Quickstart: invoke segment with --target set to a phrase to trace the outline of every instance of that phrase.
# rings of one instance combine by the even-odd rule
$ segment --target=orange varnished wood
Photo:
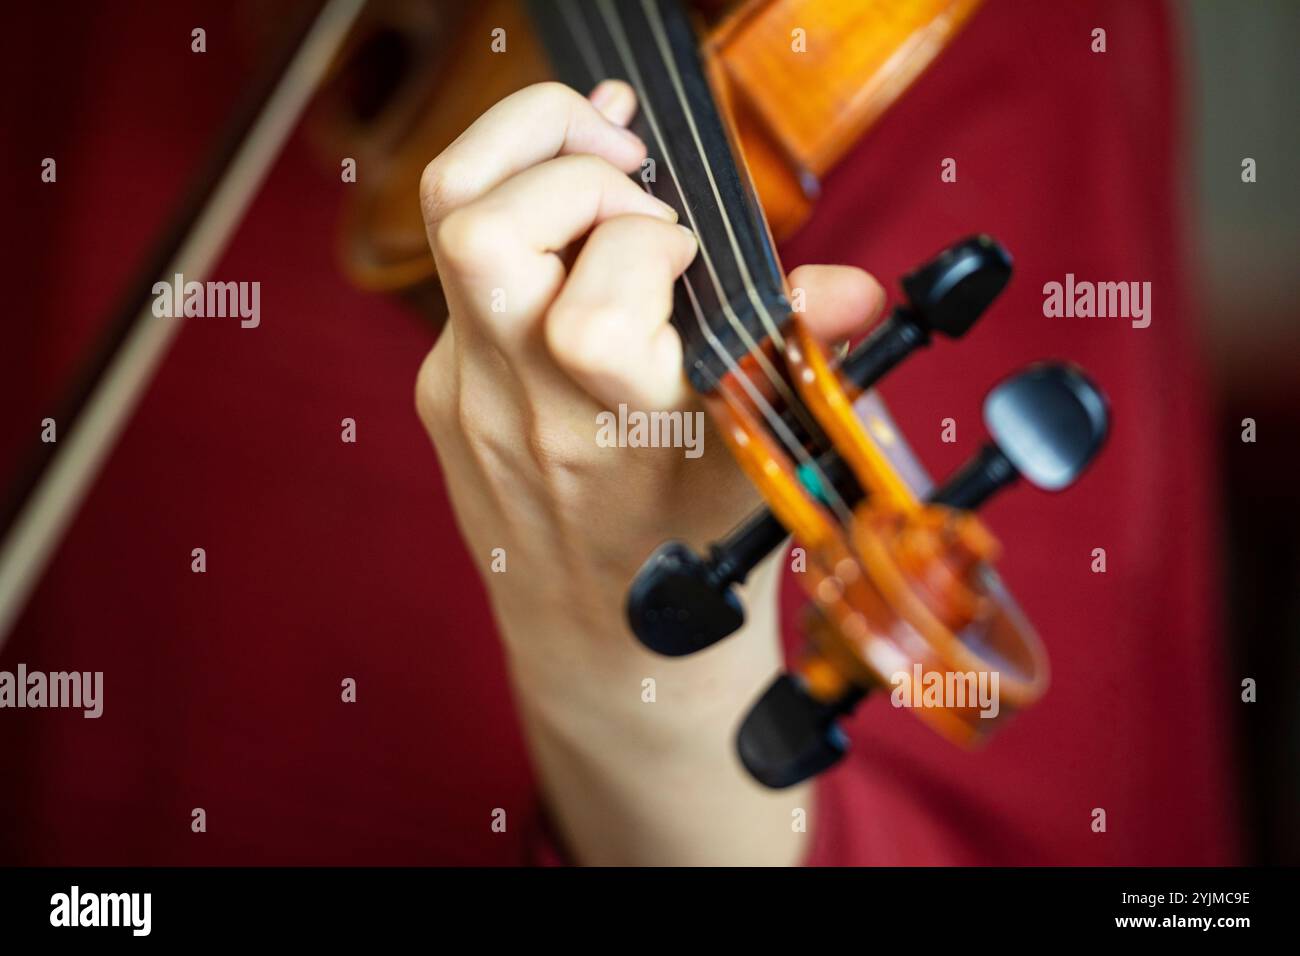
[[[550,77],[545,54],[533,33],[527,12],[517,0],[481,0],[465,6],[416,2],[413,6],[438,8],[440,16],[415,19],[403,11],[408,3],[377,3],[381,10],[397,7],[378,22],[399,30],[404,23],[414,29],[436,31],[442,41],[432,68],[423,64],[410,81],[418,88],[400,90],[391,108],[402,113],[397,128],[383,115],[372,121],[384,135],[372,138],[340,120],[338,132],[371,147],[362,155],[353,199],[345,205],[343,227],[340,233],[340,256],[350,280],[362,289],[399,294],[436,281],[435,265],[429,251],[418,199],[419,181],[425,165],[493,104],[518,89]],[[488,38],[496,27],[507,30],[508,52],[494,56],[485,42],[467,43],[465,37]],[[409,42],[426,51],[432,40],[416,33]],[[445,21],[454,15],[455,29],[448,32]]]
[[[786,451],[779,446],[746,403],[724,398],[720,391],[703,397],[706,407],[717,423],[724,439],[741,468],[762,493],[778,520],[802,542],[817,552],[843,536],[836,522],[823,505],[809,494],[798,479],[794,464]]]
[[[825,430],[832,443],[852,469],[858,482],[878,503],[888,502],[892,506],[910,513],[920,507],[910,488],[896,473],[880,450],[862,428],[852,409],[852,404],[816,340],[796,316],[787,335],[785,355],[790,376],[805,404]]]
[[[769,231],[778,242],[794,234],[811,216],[819,191],[816,183],[802,178],[800,170],[791,163],[779,144],[768,135],[760,117],[755,114],[749,96],[737,95],[721,59],[705,55],[705,62],[720,111],[728,119],[734,151],[746,170],[761,201]]]
[[[820,0],[752,0],[739,6],[711,35],[707,48],[724,66],[734,100],[742,101],[758,119],[762,132],[796,172],[812,183],[825,174],[898,98],[970,18],[981,0],[858,0],[849,3]]]

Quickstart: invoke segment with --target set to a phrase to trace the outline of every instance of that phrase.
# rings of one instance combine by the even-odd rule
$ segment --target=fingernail
[[[611,81],[606,80],[599,83],[591,92],[588,98],[592,105],[598,110],[603,111],[605,106],[607,106],[614,96],[616,88]]]
[[[652,199],[656,206],[660,211],[664,218],[676,223],[679,217],[677,210],[669,204],[647,193],[647,196]]]
[[[625,83],[615,80],[606,80],[599,84],[589,96],[589,101],[609,122],[621,128],[627,125],[635,111],[635,94]]]

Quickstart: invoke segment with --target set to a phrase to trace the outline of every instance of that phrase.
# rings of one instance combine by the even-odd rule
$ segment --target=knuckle
[[[486,436],[481,434],[478,424],[479,420],[475,408],[475,403],[471,402],[463,392],[460,392],[453,401],[454,422],[461,435],[476,444],[484,441]]]
[[[538,421],[527,433],[527,450],[537,472],[549,483],[552,495],[563,496],[570,481],[578,481],[589,472],[594,463],[594,438],[577,433],[574,429],[543,421]]]
[[[416,410],[420,420],[428,430],[438,429],[445,422],[450,396],[445,365],[440,356],[438,348],[434,347],[422,362],[416,377],[414,397]]]
[[[457,179],[449,161],[443,155],[439,155],[429,162],[422,171],[419,186],[419,195],[421,210],[426,224],[432,224],[438,220],[443,209],[454,203],[456,192],[455,183]]]
[[[481,395],[473,395],[462,389],[452,400],[447,427],[457,435],[457,441],[477,464],[480,474],[487,476],[509,476],[522,474],[521,463],[534,456],[523,435],[517,409],[498,409],[496,414],[485,414]],[[526,448],[521,453],[521,445]]]
[[[560,113],[586,101],[577,91],[561,82],[552,80],[536,82],[521,91],[521,96],[526,97],[534,108],[553,110]]]
[[[546,324],[546,341],[553,358],[564,368],[577,373],[593,373],[605,370],[611,363],[612,351],[609,330],[619,328],[621,318],[614,310],[608,307],[579,309],[566,305],[556,305],[552,310]]]
[[[433,351],[430,351],[422,361],[416,377],[414,393],[415,408],[422,422],[427,425],[437,412],[437,399],[436,372],[434,368]]]
[[[470,208],[462,208],[452,212],[440,221],[435,228],[433,238],[433,251],[438,259],[455,267],[467,267],[491,255],[499,246],[503,238],[501,229],[491,214]]]

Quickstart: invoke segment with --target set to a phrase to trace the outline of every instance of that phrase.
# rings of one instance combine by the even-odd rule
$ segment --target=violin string
[[[613,74],[605,66],[594,40],[583,19],[574,15],[572,0],[561,0],[559,6],[594,83]],[[684,273],[681,278],[694,312],[697,323],[709,346],[738,378],[749,382],[748,377],[739,370],[729,353],[708,324],[688,276]],[[666,156],[657,126],[652,119],[652,131],[660,154],[664,155],[683,207],[693,222],[692,212],[670,161]],[[696,366],[716,389],[722,384],[703,363]],[[725,294],[715,274],[710,272],[720,301],[725,301]],[[648,183],[643,180],[642,187],[649,194],[654,195]],[[760,393],[752,396],[765,405]],[[638,85],[639,96],[644,93]]]
[[[667,36],[658,0],[642,0],[643,13],[651,29],[660,58],[664,63],[679,106],[687,122],[694,144],[710,186],[711,191],[747,296],[770,337],[779,349],[784,349],[785,341],[777,323],[763,299],[751,274],[735,234],[729,209],[723,202],[707,153],[704,147],[695,121],[694,110],[684,90],[684,85]],[[789,395],[783,395],[808,434],[816,434],[820,430],[800,401],[790,402]]]
[[[801,444],[754,386],[748,376],[731,364],[732,377],[739,381],[751,399],[761,410],[764,418],[781,439],[781,443],[799,459],[802,465],[818,477],[819,485],[823,491],[823,498],[846,527],[852,523],[852,514],[847,504],[814,458],[807,453]],[[712,383],[715,391],[740,415],[745,414],[743,405],[726,382],[720,382],[706,366],[702,365],[698,367]],[[685,288],[701,327],[708,328],[703,319],[703,313],[691,284],[686,281]],[[723,351],[724,360],[730,364],[730,356]]]
[[[705,319],[693,286],[688,276],[682,275],[682,281],[693,308],[697,323],[709,344],[748,395],[785,448],[801,465],[818,478],[826,499],[841,521],[848,523],[851,519],[851,512],[815,459],[807,451],[745,373],[739,369],[730,353],[717,338]],[[629,48],[620,15],[607,0],[601,0],[600,9],[620,57],[637,92],[659,152],[663,157],[688,216],[695,226],[693,213],[663,140],[655,113]],[[706,258],[707,270],[729,322],[747,340],[750,353],[755,354],[756,347],[727,305],[727,297],[708,256],[707,247],[701,242],[701,252]],[[798,412],[803,406],[784,388],[784,380],[773,380],[774,370],[764,362],[760,362],[774,386],[786,396],[788,406]],[[735,397],[723,394],[735,408]],[[719,204],[719,215],[724,214]]]
[[[647,119],[660,146],[660,152],[674,182],[691,225],[697,236],[703,237],[667,149],[665,139],[660,133],[655,113],[645,93],[645,88],[628,45],[621,18],[616,9],[608,0],[600,0],[600,9],[622,61],[632,79]],[[719,303],[728,321],[782,399],[799,415],[800,410],[795,398],[784,379],[775,369],[736,314],[718,276],[709,247],[701,240],[700,254],[718,295]],[[719,213],[725,221],[725,214],[719,205]]]
[[[586,22],[582,17],[575,15],[571,0],[560,0],[558,6],[591,79],[592,86],[609,77],[610,73],[605,67],[597,49]]]
[[[784,348],[784,340],[771,314],[759,295],[736,238],[728,211],[723,202],[696,125],[690,103],[685,94],[678,69],[672,54],[657,5],[649,0],[642,0],[642,7],[680,106],[685,117],[707,178],[735,259],[749,298],[756,311],[760,314],[769,335],[779,348]]]
[[[561,0],[560,9],[568,24],[593,83],[608,76],[586,24],[581,18],[574,17],[569,0]],[[692,306],[696,320],[711,349],[727,363],[736,378],[750,386],[751,398],[766,406],[761,394],[754,390],[752,383],[735,365],[727,351],[705,320],[702,308],[687,275],[683,274],[681,278]],[[738,396],[734,394],[734,386],[717,378],[705,363],[699,363],[696,367],[712,388],[731,407],[742,414],[744,406]],[[647,194],[654,195],[648,183],[643,181],[642,186]],[[686,198],[682,195],[682,203],[685,208]]]
[[[840,519],[847,524],[851,519],[851,512],[819,465],[738,365],[707,324],[690,279],[684,274],[682,280],[699,326],[710,346],[742,387],[787,451],[806,469],[817,478],[827,501]],[[692,210],[664,144],[655,113],[630,52],[620,15],[608,0],[600,0],[599,8],[621,60],[634,86],[658,147],[693,227],[696,223]],[[700,242],[700,249],[719,300],[730,323],[740,334],[776,389],[787,398],[787,406],[797,411],[803,407],[790,393],[784,382],[766,360],[728,305],[725,292],[709,258],[706,243]],[[746,269],[744,274],[748,284],[753,282]],[[716,189],[720,214],[725,218]]]
[[[642,0],[643,13],[651,29],[659,55],[666,67],[676,98],[690,130],[692,139],[704,170],[748,298],[771,338],[779,348],[784,349],[785,341],[774,318],[759,292],[739,245],[731,220],[731,212],[723,202],[707,153],[703,145],[695,120],[693,107],[684,90],[684,85],[667,36],[658,0]],[[801,401],[796,400],[791,407],[809,434],[816,434],[818,429]]]
[[[850,521],[849,509],[820,468],[750,379],[737,365],[730,353],[717,337],[708,323],[689,277],[684,274],[681,280],[691,303],[697,324],[713,352],[720,358],[789,452],[820,478],[828,502],[842,521]],[[694,224],[693,214],[670,158],[667,154],[655,115],[626,44],[626,37],[617,13],[613,14],[615,23],[609,21],[610,10],[602,10],[612,39],[637,90],[659,152],[664,158],[684,208]],[[562,0],[559,7],[592,80],[596,81],[611,75],[585,22],[574,13],[570,0]],[[741,407],[738,399],[703,364],[697,366],[733,409]],[[715,271],[710,267],[709,273],[719,300],[728,312],[728,321],[744,336],[745,332],[737,317],[725,307],[726,296]],[[785,384],[783,379],[772,380],[775,370],[769,367],[769,378],[775,386]],[[802,407],[790,396],[791,406],[797,409]],[[720,198],[715,189],[714,193],[721,214]],[[642,182],[643,188],[650,193],[649,184]],[[707,251],[701,243],[701,251],[707,256]],[[752,283],[747,270],[744,277]],[[751,353],[755,350],[751,339]]]
[[[698,325],[710,347],[722,360],[737,379],[749,385],[751,398],[763,406],[768,405],[744,373],[738,367],[705,318],[700,303],[688,276],[683,274],[681,278],[691,304]],[[575,42],[593,80],[599,80],[610,75],[604,64],[585,22],[579,17],[573,15],[571,0],[563,0],[560,5],[563,14],[569,23]],[[687,210],[688,218],[693,218],[689,205],[670,161],[667,157],[655,123],[651,120],[658,153],[664,156],[683,206]],[[717,390],[723,391],[722,384],[702,362],[697,367]],[[720,301],[725,301],[725,294],[715,274],[710,271]],[[729,391],[724,396],[734,407],[738,400]],[[642,187],[648,194],[653,194],[648,183],[643,180]],[[643,92],[638,85],[638,94],[645,103]]]
[[[585,21],[573,14],[573,8],[569,0],[562,0],[559,6],[562,15],[593,84],[612,74],[606,67]],[[736,379],[750,386],[750,398],[758,406],[771,408],[749,379],[731,360],[731,356],[705,319],[705,314],[688,276],[682,273],[681,280],[695,316],[695,321],[712,350],[726,363]],[[735,393],[735,386],[719,380],[705,363],[697,364],[697,370],[732,409],[744,414],[744,405]],[[647,194],[654,195],[649,183],[642,181],[641,185]],[[678,187],[682,208],[686,208],[686,197]],[[663,143],[656,142],[659,154],[663,155]],[[779,418],[772,409],[772,416],[763,415],[770,420]],[[672,185],[677,185],[675,176]],[[721,289],[718,298],[723,298]],[[784,427],[784,421],[779,422]]]

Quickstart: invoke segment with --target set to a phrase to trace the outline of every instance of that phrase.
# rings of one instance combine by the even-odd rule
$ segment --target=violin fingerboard
[[[693,29],[681,5],[671,0],[533,0],[529,6],[560,79],[585,94],[603,78],[625,79],[637,92],[639,109],[630,127],[647,143],[648,159],[636,176],[652,194],[673,206],[698,238],[701,250],[676,285],[673,321],[683,341],[686,374],[696,391],[711,392],[745,357],[756,354],[768,339],[781,343],[781,329],[791,313],[784,280],[756,194],[735,155],[702,66]]]

